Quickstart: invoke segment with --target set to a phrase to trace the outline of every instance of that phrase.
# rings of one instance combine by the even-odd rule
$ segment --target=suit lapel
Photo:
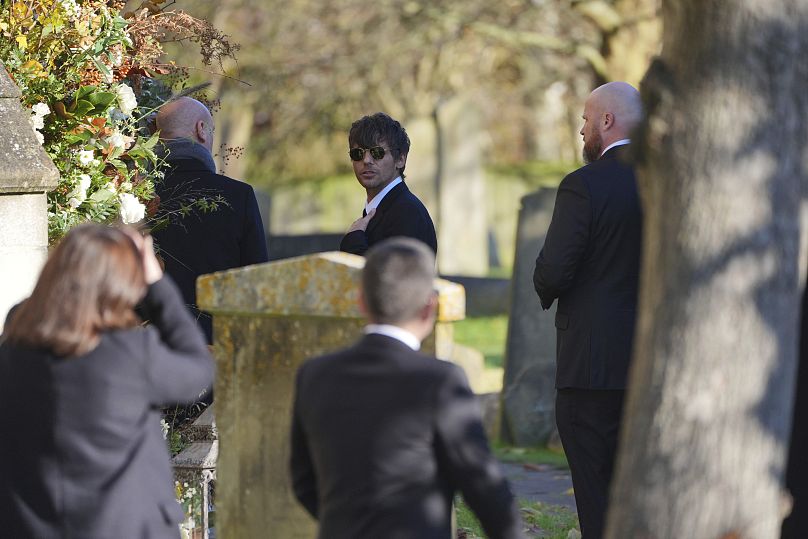
[[[402,182],[395,187],[389,192],[384,197],[377,208],[376,213],[369,223],[365,232],[368,237],[382,220],[384,213],[392,206],[396,199],[409,190],[403,180]]]

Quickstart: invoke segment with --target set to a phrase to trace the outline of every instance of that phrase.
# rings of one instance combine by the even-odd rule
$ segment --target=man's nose
[[[364,149],[363,152],[363,160],[365,163],[369,163],[373,161],[375,161],[371,155],[371,153],[369,149]]]

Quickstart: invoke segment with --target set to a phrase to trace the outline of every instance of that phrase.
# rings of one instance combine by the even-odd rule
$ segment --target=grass
[[[538,465],[546,465],[562,469],[570,469],[567,460],[563,453],[546,447],[536,447],[526,448],[507,446],[496,442],[493,446],[493,451],[495,455],[500,461],[516,463],[526,463]]]
[[[569,539],[570,530],[578,528],[578,521],[575,512],[565,507],[521,500],[519,504],[523,520],[527,529],[526,537],[530,538],[555,539]],[[475,516],[460,496],[455,499],[458,535],[458,539],[486,539],[487,537]]]
[[[504,363],[505,346],[507,335],[508,318],[505,314],[496,316],[467,318],[454,323],[454,338],[457,343],[477,349],[484,355],[486,368],[502,368]]]

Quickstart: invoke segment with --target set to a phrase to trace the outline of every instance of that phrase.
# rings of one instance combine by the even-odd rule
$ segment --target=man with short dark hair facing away
[[[364,337],[351,348],[307,361],[299,369],[296,383],[291,440],[291,470],[294,493],[305,509],[319,521],[319,539],[450,539],[451,529],[451,507],[454,493],[460,491],[491,539],[523,539],[523,527],[513,495],[490,451],[483,427],[479,408],[461,367],[418,352],[421,342],[433,330],[438,300],[433,288],[435,269],[434,253],[421,242],[408,238],[395,238],[381,242],[369,251],[362,275],[361,304],[368,319]]]

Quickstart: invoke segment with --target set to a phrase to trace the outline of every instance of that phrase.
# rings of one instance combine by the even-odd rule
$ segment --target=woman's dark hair
[[[369,148],[386,143],[390,148],[395,161],[403,154],[408,154],[410,146],[410,140],[406,132],[399,122],[382,112],[363,117],[353,123],[349,132],[349,148],[357,147]],[[404,179],[404,166],[397,171]]]
[[[71,357],[87,353],[97,345],[101,333],[108,330],[132,327],[140,322],[133,309],[145,294],[146,284],[141,255],[133,240],[123,230],[96,224],[84,224],[74,228],[65,236],[49,256],[31,296],[16,308],[5,327],[5,338],[10,344],[48,350],[58,356]]]

